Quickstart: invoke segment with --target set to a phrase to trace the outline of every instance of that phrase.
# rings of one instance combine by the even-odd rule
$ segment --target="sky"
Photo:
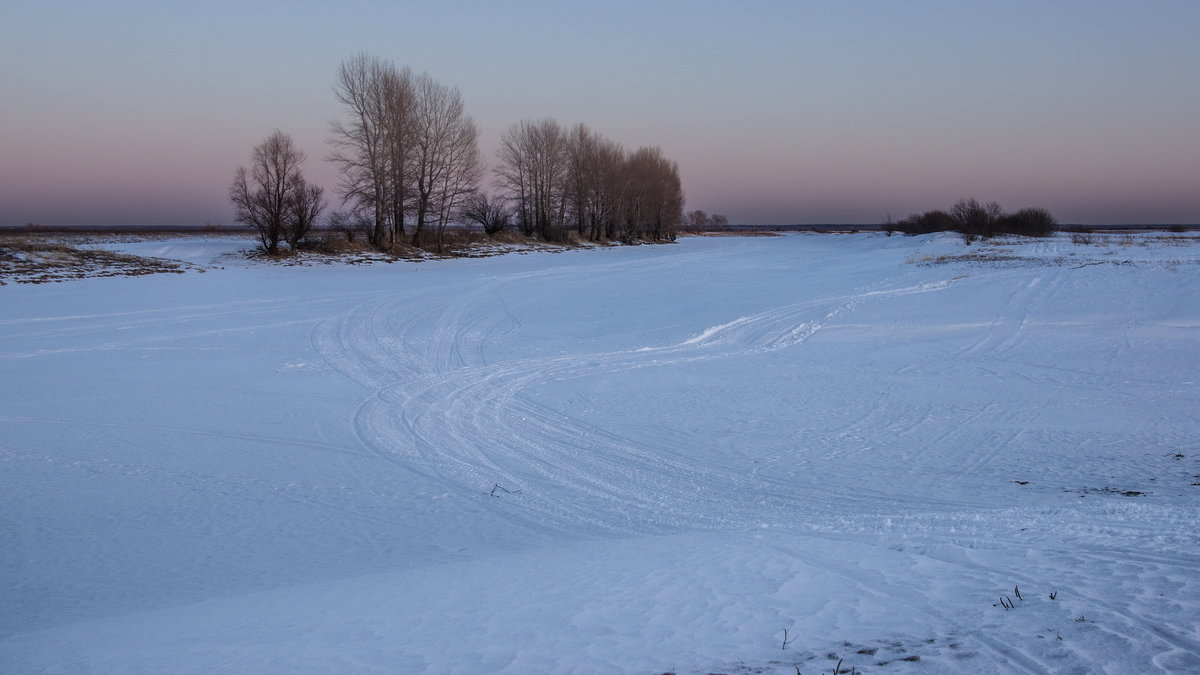
[[[657,145],[679,165],[689,209],[703,209],[745,224],[876,223],[973,197],[1016,208],[1040,205],[1066,223],[1200,223],[1200,1],[1082,1],[708,2],[702,1],[404,2],[377,0],[330,2],[74,2],[6,0],[0,11],[0,224],[163,226],[233,223],[227,190],[236,167],[248,164],[251,149],[277,129],[290,134],[307,156],[305,176],[333,192],[338,179],[326,157],[329,122],[342,116],[331,87],[340,61],[362,51],[423,72],[459,89],[481,132],[481,150],[491,163],[504,130],[520,120],[551,117],[566,125],[581,122],[628,147]]]

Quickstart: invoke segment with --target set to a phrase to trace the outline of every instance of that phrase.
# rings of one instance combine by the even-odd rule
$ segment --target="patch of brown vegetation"
[[[248,257],[289,265],[303,264],[362,263],[434,260],[439,259],[488,257],[510,253],[553,252],[587,247],[613,245],[609,242],[593,242],[581,241],[572,234],[565,242],[555,243],[541,240],[510,231],[496,233],[490,236],[478,230],[456,230],[445,231],[440,250],[434,233],[429,233],[418,248],[404,241],[395,243],[388,250],[380,250],[359,237],[350,240],[342,233],[329,232],[307,240],[295,251],[284,249],[270,256],[260,251],[249,252]]]
[[[979,250],[965,253],[945,254],[936,256],[926,255],[911,258],[906,262],[923,267],[959,263],[986,264],[1004,267],[1020,267],[1044,265],[1062,265],[1068,262],[1068,258],[1038,258],[1026,256],[1012,255],[1008,253],[995,251]]]
[[[779,232],[760,230],[749,230],[745,231],[706,231],[698,233],[687,233],[691,236],[720,237],[778,237],[783,235]]]
[[[182,273],[186,270],[184,264],[178,262],[117,253],[101,249],[80,248],[62,239],[53,239],[34,236],[0,236],[0,286],[9,283],[45,283],[86,278],[142,275],[164,273]]]

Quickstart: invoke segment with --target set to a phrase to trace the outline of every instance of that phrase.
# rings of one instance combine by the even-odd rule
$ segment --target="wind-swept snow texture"
[[[955,237],[863,234],[681,240],[676,244],[373,266],[282,266],[224,258],[204,273],[0,287],[0,671],[7,673],[268,672],[309,673],[828,673],[838,664],[861,673],[1200,672],[1200,246],[1155,235],[1081,246],[1066,237],[967,247]],[[190,263],[204,265],[232,244],[181,242]]]

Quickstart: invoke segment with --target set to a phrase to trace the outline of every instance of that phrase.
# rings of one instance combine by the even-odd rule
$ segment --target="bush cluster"
[[[1008,213],[996,201],[982,204],[975,199],[960,199],[948,210],[934,210],[912,215],[898,222],[885,224],[884,228],[888,233],[897,232],[913,235],[947,231],[959,232],[966,237],[988,238],[998,234],[1009,234],[1036,237],[1050,236],[1057,228],[1057,221],[1047,209],[1031,207]]]

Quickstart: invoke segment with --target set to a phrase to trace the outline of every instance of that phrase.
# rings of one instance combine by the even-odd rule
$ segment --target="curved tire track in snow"
[[[830,323],[867,301],[891,296],[938,291],[948,286],[949,281],[893,286],[885,279],[848,294],[781,305],[703,329],[677,344],[601,353],[540,357],[488,363],[483,349],[487,336],[512,330],[515,320],[505,305],[494,301],[501,283],[514,284],[512,277],[490,281],[459,297],[437,317],[427,332],[412,333],[418,319],[393,316],[404,309],[403,301],[373,298],[313,330],[312,344],[332,367],[375,391],[357,409],[352,425],[360,441],[380,457],[435,478],[451,489],[488,492],[495,483],[520,493],[503,496],[514,518],[575,532],[635,533],[795,522],[798,499],[769,488],[770,479],[687,460],[685,448],[651,448],[539,404],[524,393],[548,383],[785,349],[801,345]],[[522,275],[518,280],[548,285],[563,277],[593,274],[602,277],[631,262],[551,269]],[[852,495],[829,493],[830,499],[859,503],[876,499],[865,492]],[[662,262],[678,266],[697,264],[695,253]]]

